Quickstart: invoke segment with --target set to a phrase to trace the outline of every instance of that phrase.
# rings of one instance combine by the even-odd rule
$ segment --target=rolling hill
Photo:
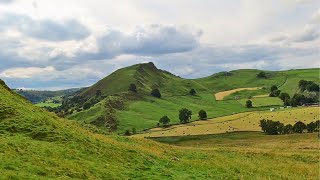
[[[218,73],[204,78],[194,79],[185,79],[159,69],[152,63],[143,63],[119,69],[90,87],[72,96],[63,104],[62,109],[69,119],[96,125],[103,128],[107,127],[109,130],[123,132],[134,128],[138,130],[155,127],[158,121],[162,116],[167,115],[171,119],[171,123],[179,123],[178,112],[181,108],[189,108],[193,113],[192,120],[197,120],[197,114],[200,109],[206,110],[210,118],[227,115],[235,113],[256,110],[264,110],[270,107],[278,107],[282,105],[282,101],[277,98],[262,97],[253,99],[253,109],[247,109],[244,103],[248,97],[269,94],[269,90],[272,85],[277,85],[279,89],[292,95],[298,91],[298,83],[301,79],[314,81],[319,84],[318,74],[320,69],[310,69],[279,71],[266,71],[250,69],[245,69]],[[226,97],[224,101],[215,101],[214,93],[240,88],[254,88],[260,87],[256,90],[248,91],[239,91]],[[153,88],[158,88],[162,95],[161,99],[153,97],[149,94]],[[137,93],[128,91],[130,83],[137,85]],[[267,74],[266,78],[258,78],[256,75],[263,71]],[[191,89],[195,89],[197,93],[194,97],[188,93]],[[90,104],[90,108],[86,109],[83,108],[86,102]],[[101,96],[97,97],[97,91],[101,91]],[[235,93],[241,99],[234,99]]]
[[[279,179],[283,178],[290,179],[317,179],[318,173],[314,170],[317,166],[317,155],[315,134],[281,136],[271,140],[268,136],[260,134],[241,134],[226,138],[235,138],[239,140],[235,143],[219,144],[219,139],[206,137],[201,143],[208,148],[198,147],[180,147],[158,143],[145,139],[104,134],[94,127],[62,119],[53,114],[33,105],[24,98],[11,90],[0,79],[0,179],[125,179],[237,179],[241,178],[248,179]],[[209,143],[218,140],[216,147],[208,149]],[[242,138],[251,144],[245,146],[240,144]],[[264,147],[265,142],[273,146]],[[287,151],[283,151],[282,147],[286,147]],[[293,138],[296,143],[292,144]]]

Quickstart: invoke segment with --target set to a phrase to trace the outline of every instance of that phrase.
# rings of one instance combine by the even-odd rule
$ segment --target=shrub
[[[198,114],[198,117],[202,120],[207,119],[207,115],[206,111],[202,110],[200,110]]]
[[[276,85],[273,85],[270,90],[272,90],[269,92],[272,92],[279,89],[278,88]]]
[[[194,96],[196,93],[195,89],[191,89],[189,92],[190,95]]]
[[[161,94],[159,90],[160,89],[154,89],[151,91],[151,95],[158,98],[161,98]]]
[[[126,130],[124,134],[126,136],[130,136],[130,131],[128,130]]]
[[[251,100],[247,100],[246,103],[246,107],[248,108],[252,108],[253,107],[252,102]]]
[[[300,121],[296,122],[293,126],[293,132],[298,133],[302,133],[306,128],[307,130],[307,128],[306,124]]]
[[[159,123],[163,123],[161,124],[166,125],[170,122],[170,120],[168,116],[164,116],[160,118]]]
[[[132,84],[129,85],[129,91],[133,92],[137,92],[137,90],[136,85],[132,83]]]

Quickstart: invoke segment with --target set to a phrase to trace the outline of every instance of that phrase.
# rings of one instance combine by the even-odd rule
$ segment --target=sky
[[[319,68],[320,58],[320,0],[182,0],[54,0],[0,0],[0,77],[12,88],[52,90],[89,86],[116,70],[120,68],[139,63],[152,62],[158,67],[185,78],[197,78],[206,76],[222,71],[241,69],[281,70],[307,68]]]

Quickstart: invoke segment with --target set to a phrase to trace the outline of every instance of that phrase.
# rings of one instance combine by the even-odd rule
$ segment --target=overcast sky
[[[0,78],[6,81],[9,86],[13,88],[44,89],[54,90],[75,87],[89,86],[119,68],[138,63],[153,61],[157,67],[171,72],[186,78],[194,78],[206,76],[221,71],[248,68],[272,70],[319,67],[320,25],[320,0],[314,0],[89,0],[0,0]]]

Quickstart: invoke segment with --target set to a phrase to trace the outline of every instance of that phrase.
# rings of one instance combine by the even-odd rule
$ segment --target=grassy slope
[[[249,92],[239,92],[241,97],[245,98],[249,95],[258,95],[265,94],[272,85],[278,85],[282,91],[287,91],[291,94],[293,93],[292,89],[296,89],[299,80],[304,79],[319,82],[317,78],[319,69],[301,70],[297,70],[274,72],[269,71],[271,77],[267,79],[260,79],[256,77],[260,70],[241,70],[231,71],[233,76],[224,76],[224,73],[220,73],[204,78],[189,80],[178,77],[164,71],[159,70],[151,63],[140,64],[121,69],[115,72],[84,91],[81,95],[88,97],[95,95],[96,90],[102,90],[103,94],[106,95],[127,91],[129,84],[134,82],[138,87],[138,95],[144,97],[137,100],[125,100],[126,106],[124,110],[116,111],[115,115],[120,123],[119,131],[123,132],[124,130],[133,128],[140,129],[154,127],[157,123],[160,117],[167,115],[171,118],[171,123],[176,123],[179,121],[177,117],[180,109],[184,107],[189,108],[194,114],[191,120],[196,120],[198,111],[202,109],[207,111],[209,117],[214,117],[249,110],[244,107],[244,100],[235,101],[234,98],[225,98],[229,101],[216,102],[213,94],[217,92],[243,87],[266,87],[266,90],[260,90]],[[72,114],[69,118],[82,121],[91,122],[96,117],[102,116],[100,114],[96,115],[95,112],[105,113],[102,106],[98,104],[87,111]],[[261,98],[252,100],[255,107],[275,105],[277,106],[282,105],[280,100],[276,98]],[[152,88],[159,88],[162,94],[162,99],[158,99],[150,97],[149,93]],[[199,95],[195,97],[186,95],[191,88],[195,88]]]
[[[130,179],[257,179],[317,179],[318,175],[316,170],[317,162],[313,161],[317,156],[311,148],[315,144],[300,144],[301,151],[291,151],[279,153],[272,151],[254,151],[247,149],[236,149],[232,147],[199,148],[189,147],[176,147],[157,143],[147,140],[98,134],[63,119],[58,118],[54,115],[34,106],[16,94],[12,93],[4,86],[0,85],[0,169],[1,179]],[[293,138],[289,137],[280,142],[291,142]],[[177,161],[171,160],[172,156],[179,160]]]

